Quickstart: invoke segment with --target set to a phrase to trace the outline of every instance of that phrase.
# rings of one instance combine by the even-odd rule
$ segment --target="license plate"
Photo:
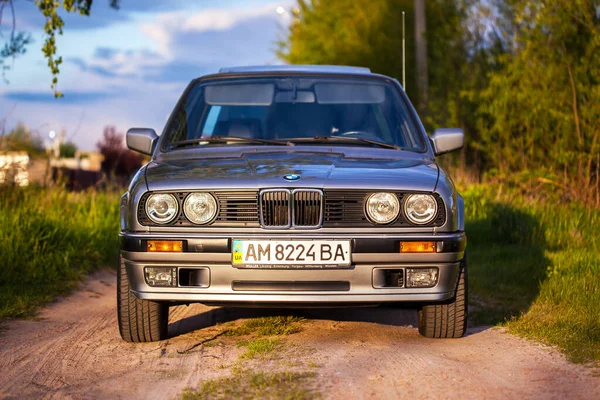
[[[351,262],[350,241],[346,240],[248,240],[234,239],[232,253],[232,263],[234,267],[241,268],[343,268],[350,266]]]

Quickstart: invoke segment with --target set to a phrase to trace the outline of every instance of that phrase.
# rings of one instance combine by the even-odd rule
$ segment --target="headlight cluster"
[[[183,212],[186,218],[192,223],[202,225],[212,222],[216,216],[218,211],[217,203],[214,197],[210,193],[200,192],[188,194],[183,203]],[[166,193],[151,194],[146,201],[145,211],[147,215],[154,223],[161,224],[166,224],[174,220],[179,215],[179,203],[174,195]]]
[[[366,213],[368,217],[373,223],[380,224],[388,224],[397,219],[401,211],[400,202],[394,193],[381,192],[371,194],[367,199],[366,204]],[[436,217],[438,209],[437,202],[433,195],[425,194],[413,194],[406,197],[404,201],[404,214],[410,223],[421,225],[428,224]]]

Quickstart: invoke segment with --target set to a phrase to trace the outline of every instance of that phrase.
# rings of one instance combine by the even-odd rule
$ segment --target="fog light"
[[[425,241],[421,241],[417,242],[400,242],[400,253],[436,253],[436,242],[432,241],[423,242]]]
[[[145,275],[147,284],[151,286],[177,286],[177,268],[167,268],[145,267]]]
[[[147,252],[183,252],[183,241],[175,241],[161,240],[163,241],[155,240],[147,240]]]
[[[418,288],[432,287],[436,285],[438,277],[438,268],[406,268],[406,287],[420,287]]]

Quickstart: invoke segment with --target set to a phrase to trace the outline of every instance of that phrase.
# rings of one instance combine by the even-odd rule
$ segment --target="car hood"
[[[146,167],[146,179],[149,191],[170,190],[223,189],[254,189],[278,187],[300,187],[354,189],[372,189],[434,191],[437,183],[439,171],[437,165],[430,159],[419,158],[415,153],[393,152],[394,156],[381,157],[348,155],[342,153],[290,151],[286,152],[243,152],[228,155],[197,157],[173,160],[153,161]],[[299,175],[300,179],[293,181],[284,180],[284,176],[289,174]]]

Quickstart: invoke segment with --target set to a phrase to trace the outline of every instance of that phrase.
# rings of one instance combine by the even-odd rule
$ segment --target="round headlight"
[[[424,194],[414,194],[407,197],[404,206],[405,213],[410,222],[417,224],[426,224],[432,221],[435,217],[437,213],[437,203],[435,199],[432,195]]]
[[[372,222],[379,224],[388,224],[397,218],[400,210],[400,205],[397,196],[392,193],[381,192],[379,193],[375,193],[369,196],[367,200],[366,209],[367,215]]]
[[[147,199],[145,207],[147,216],[154,222],[160,224],[165,224],[170,222],[177,216],[179,209],[179,205],[177,199],[172,194],[164,193],[160,193],[158,194],[153,194]]]
[[[217,204],[215,199],[210,193],[193,193],[188,195],[184,203],[184,207],[183,207],[185,215],[192,223],[199,224],[206,224],[212,221],[215,217],[217,213]]]

